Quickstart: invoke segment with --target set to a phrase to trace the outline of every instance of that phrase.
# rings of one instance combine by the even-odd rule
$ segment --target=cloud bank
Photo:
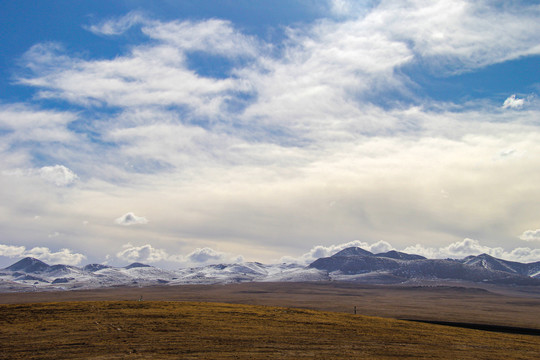
[[[185,256],[174,254],[168,254],[166,250],[162,249],[155,249],[152,245],[148,244],[140,246],[134,246],[129,243],[123,246],[123,250],[117,253],[116,256],[119,260],[130,262],[157,263],[173,263],[177,266],[198,266],[211,264],[228,263],[241,263],[245,259],[240,255],[234,255],[229,253],[217,251],[208,247],[195,249],[190,253]]]
[[[308,265],[321,257],[329,257],[344,249],[351,247],[358,247],[376,254],[396,250],[411,254],[421,255],[430,259],[461,259],[471,255],[479,255],[483,253],[506,260],[525,263],[540,261],[540,249],[532,249],[528,247],[520,247],[508,251],[498,247],[491,247],[483,245],[477,240],[467,238],[444,247],[436,248],[418,244],[401,249],[397,249],[389,243],[384,241],[379,241],[372,244],[357,240],[345,243],[326,246],[319,245],[312,248],[307,252],[298,257],[290,256],[284,256],[272,262]],[[208,247],[196,249],[186,255],[176,254],[170,254],[166,249],[156,248],[149,244],[138,246],[128,243],[122,246],[122,250],[116,253],[115,261],[122,265],[128,263],[139,262],[149,264],[158,264],[174,268],[194,267],[215,264],[224,264],[241,263],[246,261],[242,255],[218,251]],[[37,247],[27,250],[24,246],[0,245],[0,256],[12,258],[34,257],[52,264],[61,264],[78,265],[87,258],[84,254],[75,253],[67,249],[63,249],[57,252],[53,252],[49,249],[44,247]],[[108,257],[104,262],[108,262],[112,259]]]
[[[432,248],[417,244],[418,245],[406,247],[403,251],[422,255],[428,258],[451,258],[456,259],[463,258],[470,255],[478,255],[484,253],[499,258],[511,261],[528,262],[532,262],[539,261],[540,257],[540,249],[533,249],[526,247],[522,247],[507,251],[500,247],[492,247],[481,245],[478,240],[470,239],[467,238],[461,241],[453,243],[445,247],[437,248]]]

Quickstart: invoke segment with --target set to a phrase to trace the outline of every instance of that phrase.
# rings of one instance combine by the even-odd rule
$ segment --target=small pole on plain
[[[355,305],[354,307],[354,315],[358,314],[357,313],[357,309]]]

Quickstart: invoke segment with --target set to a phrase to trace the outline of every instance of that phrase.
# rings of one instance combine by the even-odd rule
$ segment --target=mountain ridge
[[[348,247],[328,257],[322,257],[305,266],[296,264],[275,264],[267,265],[257,262],[250,262],[227,264],[218,264],[172,270],[165,270],[149,265],[136,262],[123,267],[117,267],[101,264],[90,264],[80,267],[59,264],[49,265],[38,259],[28,257],[0,270],[0,291],[22,291],[54,288],[65,289],[96,288],[121,285],[142,286],[159,284],[164,285],[231,283],[256,281],[261,282],[329,281],[347,281],[377,283],[401,283],[440,280],[449,280],[509,285],[540,285],[540,262],[524,263],[514,262],[496,258],[487,254],[473,255],[460,259],[428,259],[423,256],[396,251],[375,254],[359,247]]]
[[[403,281],[407,281],[412,279],[421,280],[435,279],[493,283],[500,284],[533,285],[540,284],[540,278],[535,277],[539,275],[536,271],[540,263],[530,263],[526,264],[498,259],[485,254],[470,256],[459,260],[445,259],[428,259],[421,256],[397,252],[374,254],[352,248],[348,248],[329,257],[320,258],[311,263],[309,267],[334,273],[337,278],[341,275],[346,276],[357,275],[370,274],[376,278],[377,273],[385,277],[392,276]]]

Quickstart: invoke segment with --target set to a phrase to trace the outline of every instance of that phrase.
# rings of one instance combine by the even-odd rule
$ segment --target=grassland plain
[[[540,352],[540,337],[534,336],[507,334],[410,322],[384,318],[294,308],[216,303],[156,301],[85,301],[0,305],[0,359],[125,359],[389,359],[393,358],[480,359],[538,359]]]
[[[397,286],[375,285],[341,282],[308,282],[304,283],[247,283],[231,284],[134,287],[121,287],[71,291],[48,291],[20,293],[0,293],[0,303],[9,304],[47,302],[78,301],[96,301],[135,300],[141,297],[148,301],[184,301],[215,302],[290,307],[336,312],[351,313],[356,306],[358,314],[393,318],[472,323],[540,329],[540,290],[535,287],[509,287],[491,286],[484,284],[463,284],[455,283],[432,286]]]

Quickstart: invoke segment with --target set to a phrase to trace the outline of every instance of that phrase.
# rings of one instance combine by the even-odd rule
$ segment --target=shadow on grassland
[[[470,323],[458,322],[440,321],[430,320],[408,319],[399,319],[401,320],[424,323],[447,326],[479,330],[486,331],[503,333],[512,334],[527,335],[540,336],[540,329],[506,326],[484,324]]]

